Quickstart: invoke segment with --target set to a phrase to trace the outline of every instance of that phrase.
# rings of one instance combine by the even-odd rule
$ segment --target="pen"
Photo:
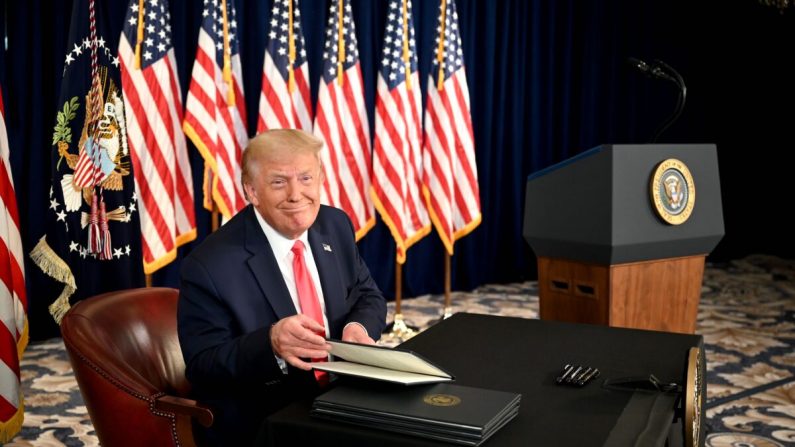
[[[570,373],[574,370],[573,366],[569,364],[568,364],[564,366],[564,373],[560,376],[556,378],[556,382],[559,383],[563,382],[569,374]]]
[[[588,368],[575,377],[571,378],[574,383],[576,384],[580,384],[584,379],[587,376],[592,372],[594,368],[590,367],[588,367]]]
[[[572,379],[582,370],[582,366],[578,366],[576,370],[574,370],[574,372],[565,379],[566,383],[572,383]]]
[[[577,384],[580,386],[584,385],[592,379],[598,377],[599,375],[599,370],[595,367],[591,372],[579,380]]]

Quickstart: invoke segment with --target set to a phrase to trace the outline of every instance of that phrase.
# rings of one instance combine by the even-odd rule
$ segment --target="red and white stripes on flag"
[[[176,61],[171,40],[170,19],[167,0],[161,0],[157,3],[130,0],[123,31],[120,38],[119,51],[129,146],[131,151],[140,216],[144,272],[149,275],[175,259],[177,247],[196,239],[196,231],[192,177],[185,138],[181,128],[182,120],[181,91],[177,77]]]
[[[469,93],[465,74],[457,16],[454,0],[442,0],[437,31],[436,52],[428,82],[424,129],[423,162],[423,190],[434,225],[449,254],[453,255],[453,245],[455,241],[472,231],[481,221],[479,192],[470,109]]]
[[[369,123],[364,100],[364,90],[354,25],[350,3],[343,0],[337,0],[331,3],[323,57],[323,70],[320,81],[314,129],[315,135],[324,140],[326,148],[320,154],[325,173],[325,180],[321,193],[321,202],[344,210],[352,220],[357,241],[375,224],[373,204],[369,195],[371,168]]]
[[[20,379],[20,361],[28,340],[27,305],[25,286],[23,253],[19,228],[19,217],[9,158],[9,148],[4,118],[4,110],[1,91],[0,93],[0,319],[2,323],[0,327],[0,444],[8,442],[16,435],[21,428],[24,416],[24,407],[22,397]]]
[[[199,33],[197,52],[187,99],[183,129],[201,153],[205,161],[205,207],[211,210],[213,201],[225,219],[229,219],[246,205],[240,180],[242,152],[248,143],[242,73],[238,45],[238,32],[233,0],[205,0],[202,24]]]
[[[421,193],[421,176],[422,170],[420,120],[420,89],[410,0],[390,1],[384,43],[384,49],[378,76],[377,87],[375,135],[373,158],[372,197],[376,207],[396,241],[397,263],[405,263],[407,248],[430,232],[430,222]]]
[[[298,0],[274,0],[272,10],[267,46],[265,51],[257,130],[258,134],[268,129],[289,128],[297,128],[312,133],[312,117],[308,67],[303,34],[300,23],[300,12]]]

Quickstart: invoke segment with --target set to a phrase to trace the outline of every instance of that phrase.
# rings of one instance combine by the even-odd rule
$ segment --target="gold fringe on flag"
[[[19,432],[21,430],[24,420],[24,402],[21,390],[20,388],[19,405],[16,412],[8,421],[0,422],[0,445],[10,442]]]
[[[43,272],[57,281],[65,285],[63,290],[57,299],[49,306],[49,310],[55,321],[60,324],[63,317],[70,307],[69,299],[77,289],[74,277],[68,265],[51,249],[46,240],[46,236],[43,236],[31,252],[30,256],[33,261]]]
[[[24,397],[20,383],[19,394],[19,405],[15,414],[8,420],[4,422],[0,422],[0,445],[10,442],[21,430],[24,420]],[[17,345],[18,357],[21,361],[29,340],[29,327],[27,318],[25,318],[23,330],[17,341]]]

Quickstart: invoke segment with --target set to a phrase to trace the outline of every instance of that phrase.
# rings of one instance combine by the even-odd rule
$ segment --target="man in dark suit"
[[[322,387],[325,378],[312,373],[310,359],[326,359],[329,347],[323,337],[373,344],[385,326],[386,303],[358,252],[351,223],[343,211],[319,204],[323,173],[318,154],[323,142],[300,130],[284,129],[265,132],[252,139],[242,158],[242,186],[251,204],[211,235],[182,262],[178,318],[179,338],[193,395],[196,399],[213,407],[216,418],[212,428],[201,434],[207,442],[217,445],[250,445],[264,417],[292,401],[316,394]],[[301,308],[312,306],[303,300],[311,288],[320,312]],[[302,256],[306,267],[295,266]],[[294,250],[298,244],[305,248],[299,253]]]

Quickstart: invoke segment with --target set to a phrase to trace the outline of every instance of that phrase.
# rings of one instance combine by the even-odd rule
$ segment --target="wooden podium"
[[[724,232],[716,150],[715,145],[602,145],[531,175],[528,179],[525,207],[524,236],[537,255],[541,319],[565,321],[685,333],[694,333],[706,256],[720,240]],[[658,213],[654,191],[666,185],[660,182],[660,171],[669,172],[670,160],[675,160],[674,170],[683,167],[687,172],[685,190],[690,209],[679,208],[680,214],[688,210],[689,217],[674,215],[682,222],[667,223],[665,209]]]

